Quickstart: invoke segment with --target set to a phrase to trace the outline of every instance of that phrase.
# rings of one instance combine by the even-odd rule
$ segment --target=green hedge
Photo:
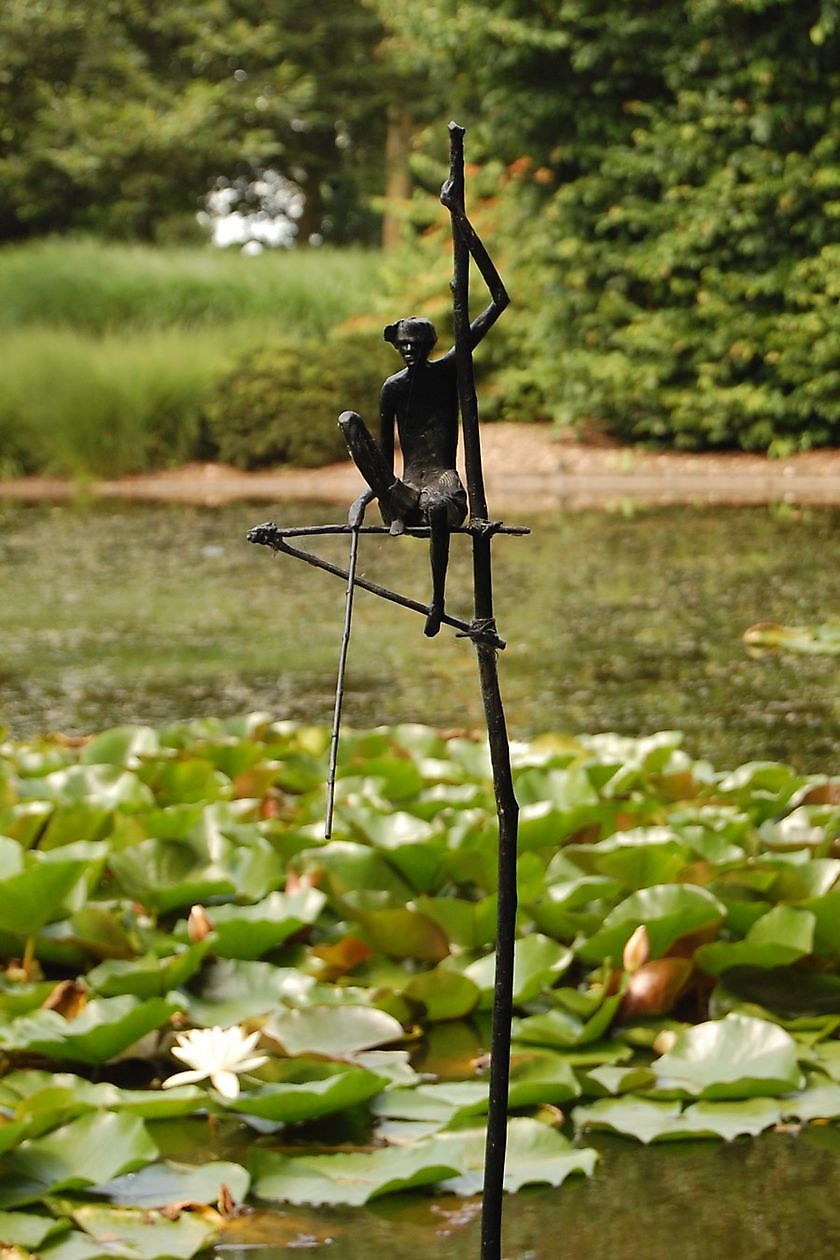
[[[241,469],[257,469],[275,465],[320,466],[346,457],[346,447],[337,426],[337,417],[345,408],[359,411],[374,432],[377,422],[379,390],[385,377],[399,366],[391,350],[372,333],[337,334],[320,340],[277,340],[247,355],[213,390],[205,402],[204,419],[210,454]]]

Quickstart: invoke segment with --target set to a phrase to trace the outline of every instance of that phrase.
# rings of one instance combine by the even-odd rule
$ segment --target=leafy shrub
[[[217,458],[245,470],[280,464],[314,467],[342,459],[347,451],[337,425],[338,414],[345,409],[359,410],[371,428],[375,430],[380,383],[399,366],[392,353],[371,329],[370,333],[335,334],[323,339],[278,340],[247,354],[233,371],[216,385],[205,402],[204,415],[209,444]]]

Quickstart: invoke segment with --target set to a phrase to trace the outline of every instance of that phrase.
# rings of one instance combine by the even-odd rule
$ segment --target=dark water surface
[[[584,511],[516,521],[533,527],[530,538],[498,538],[494,544],[497,620],[508,645],[499,662],[511,734],[524,737],[543,731],[647,733],[668,727],[685,731],[687,749],[723,768],[753,758],[788,760],[804,771],[835,770],[839,711],[837,658],[784,655],[751,660],[740,643],[744,629],[762,619],[790,623],[825,620],[840,609],[840,512],[825,509],[683,509],[642,510],[630,516]],[[256,708],[299,720],[329,723],[343,613],[343,586],[338,580],[244,541],[247,529],[270,514],[283,525],[342,519],[335,506],[197,508],[193,507],[6,507],[0,520],[0,718],[20,737],[53,728],[76,734],[126,721],[157,723],[209,713],[225,715]],[[413,719],[444,727],[480,727],[484,721],[470,646],[447,629],[432,642],[423,638],[421,618],[362,593],[357,596],[347,681],[346,720],[356,726]],[[365,538],[359,571],[423,600],[428,599],[426,544],[415,540]],[[468,539],[456,537],[450,573],[450,612],[471,617],[471,565]],[[320,542],[321,553],[343,563],[347,538]]]

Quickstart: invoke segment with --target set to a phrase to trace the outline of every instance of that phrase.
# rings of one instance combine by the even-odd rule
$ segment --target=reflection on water
[[[829,510],[779,511],[754,509],[654,509],[626,517],[594,511],[515,521],[533,526],[530,538],[499,537],[494,544],[497,617],[508,647],[500,659],[500,673],[511,732],[524,737],[544,730],[645,732],[675,727],[685,731],[688,750],[725,767],[750,758],[782,759],[809,771],[835,769],[838,705],[836,660],[788,655],[751,660],[742,648],[741,633],[755,621],[823,621],[840,607],[840,513]],[[244,542],[244,534],[266,511],[241,505],[222,509],[130,506],[8,508],[0,538],[0,717],[19,735],[56,728],[75,734],[124,721],[160,722],[207,713],[229,714],[255,708],[300,720],[329,723],[343,611],[343,585],[333,578]],[[345,715],[356,726],[410,719],[445,727],[480,727],[483,722],[474,658],[468,644],[445,631],[434,641],[424,640],[420,618],[361,593],[356,600]],[[360,571],[424,600],[429,586],[425,543],[405,539],[363,539]],[[455,537],[449,583],[451,612],[470,617],[471,565],[468,539]],[[341,519],[337,508],[297,505],[271,514],[284,524]],[[342,562],[348,543],[339,537],[319,544],[321,553]]]

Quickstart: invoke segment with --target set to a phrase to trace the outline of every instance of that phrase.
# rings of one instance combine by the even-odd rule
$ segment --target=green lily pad
[[[582,1017],[569,1010],[558,1007],[529,1017],[513,1019],[513,1036],[517,1041],[557,1048],[580,1046],[597,1041],[604,1035],[614,1019],[621,1001],[620,994],[600,1000],[592,1015]]]
[[[448,1081],[420,1085],[415,1088],[396,1088],[387,1090],[374,1101],[372,1108],[375,1115],[394,1119],[447,1123],[486,1112],[488,1103],[488,1084],[481,1081]]]
[[[212,1204],[219,1200],[222,1186],[226,1187],[235,1203],[244,1203],[250,1184],[250,1176],[243,1166],[227,1161],[214,1161],[196,1166],[190,1166],[168,1161],[147,1164],[138,1171],[121,1176],[95,1186],[96,1194],[122,1206],[134,1206],[146,1208],[164,1207],[176,1203],[195,1203]]]
[[[782,1106],[784,1115],[804,1122],[820,1119],[835,1119],[840,1117],[840,1084],[825,1077],[817,1077],[810,1079],[807,1087],[783,1099]]]
[[[256,959],[281,944],[305,926],[313,924],[326,903],[325,895],[313,887],[294,894],[276,892],[254,905],[245,907],[230,905],[213,908],[210,915],[213,926],[212,949],[219,957],[250,960]]]
[[[95,991],[106,997],[127,994],[143,999],[161,997],[186,983],[198,970],[211,945],[208,939],[163,957],[151,953],[129,960],[116,959],[103,962],[86,974],[86,982]]]
[[[761,1097],[738,1101],[701,1101],[682,1110],[680,1102],[640,1098],[631,1094],[617,1098],[605,1098],[575,1110],[575,1122],[578,1129],[606,1128],[647,1143],[658,1140],[692,1139],[706,1137],[718,1137],[728,1141],[742,1135],[755,1135],[779,1123],[784,1112],[779,1100]]]
[[[473,979],[440,966],[412,978],[402,991],[404,997],[419,1003],[424,1007],[426,1021],[431,1022],[463,1018],[479,1004],[480,991]]]
[[[120,1260],[188,1260],[213,1242],[219,1232],[219,1221],[193,1212],[183,1212],[174,1220],[164,1214],[148,1210],[141,1212],[135,1210],[84,1204],[74,1210],[73,1219],[83,1232],[71,1234],[43,1251],[43,1260],[102,1260],[106,1257],[116,1257]]]
[[[601,962],[608,958],[619,961],[624,946],[634,930],[641,925],[645,926],[650,942],[652,957],[660,957],[678,938],[723,921],[726,907],[706,889],[686,884],[666,884],[653,886],[632,894],[610,912],[599,931],[576,947],[578,955],[587,962]]]
[[[745,1015],[729,1014],[722,1020],[706,1022],[687,1029],[681,1033],[672,1049],[652,1064],[658,1087],[707,1098],[732,1099],[786,1093],[797,1088],[800,1081],[795,1042],[791,1036],[777,1025]]]
[[[367,1101],[380,1092],[388,1082],[387,1077],[356,1066],[348,1065],[340,1070],[331,1069],[329,1073],[310,1080],[269,1084],[242,1092],[236,1099],[224,1101],[227,1110],[286,1124],[300,1123],[339,1111]]]
[[[355,910],[355,917],[374,946],[388,957],[399,959],[413,959],[434,964],[439,962],[450,953],[449,942],[440,926],[427,916],[407,907],[397,907],[372,910]]]
[[[548,937],[537,933],[516,940],[514,947],[513,997],[517,1004],[526,1003],[551,986],[565,974],[574,959],[574,955],[571,950]],[[467,966],[463,973],[475,983],[482,995],[482,1006],[491,1006],[495,972],[495,955],[489,954]]]
[[[141,1002],[130,996],[92,1000],[74,1020],[67,1020],[56,1011],[42,1010],[20,1017],[4,1028],[0,1028],[0,1046],[8,1051],[25,1051],[47,1055],[53,1058],[89,1063],[103,1063],[117,1056],[150,1031],[163,1027],[182,1005],[179,1001],[156,998]]]
[[[69,1229],[71,1224],[67,1221],[32,1212],[8,1212],[0,1211],[0,1245],[24,1247],[27,1252],[40,1250],[44,1243]]]
[[[314,1006],[301,1010],[293,1010],[272,1018],[266,1023],[264,1031],[282,1045],[286,1053],[292,1056],[309,1053],[341,1059],[357,1052],[402,1041],[405,1034],[400,1022],[383,1011],[365,1006],[343,1005],[339,1015],[334,1006]]]
[[[259,1198],[298,1204],[361,1206],[376,1197],[442,1181],[460,1173],[453,1145],[436,1137],[412,1147],[389,1147],[374,1151],[348,1154],[290,1157],[256,1149],[249,1155],[249,1166],[253,1179],[253,1191]]]
[[[25,1141],[14,1151],[13,1160],[15,1168],[52,1192],[95,1186],[153,1161],[158,1155],[157,1147],[148,1134],[142,1121],[136,1117],[106,1112],[91,1112],[43,1137]]]
[[[265,962],[242,960],[221,960],[205,967],[193,984],[194,992],[181,993],[182,1005],[194,1025],[227,1027],[295,1004],[305,1004],[316,983],[314,978],[293,967],[278,967]]]
[[[92,865],[92,859],[77,858],[73,860],[43,859],[40,854],[26,854],[27,862],[17,873],[8,876],[0,881],[0,930],[25,936],[35,933],[47,923],[60,915],[71,893],[85,877]]]
[[[548,1104],[560,1105],[580,1095],[581,1090],[576,1075],[564,1056],[542,1050],[518,1051],[511,1058],[508,1104],[512,1109]]]
[[[773,907],[755,922],[742,942],[717,942],[701,947],[694,955],[697,965],[708,974],[717,975],[733,967],[748,966],[769,969],[788,965],[809,954],[813,947],[816,918],[811,912],[783,905]]]
[[[597,1152],[589,1148],[577,1148],[564,1136],[543,1123],[529,1118],[520,1117],[509,1120],[505,1161],[504,1190],[514,1194],[527,1185],[542,1184],[558,1186],[575,1173],[591,1176],[598,1158]],[[459,1195],[480,1194],[483,1185],[486,1135],[483,1128],[449,1132],[438,1135],[438,1142],[455,1147],[462,1171],[460,1175],[446,1180],[439,1189]]]

